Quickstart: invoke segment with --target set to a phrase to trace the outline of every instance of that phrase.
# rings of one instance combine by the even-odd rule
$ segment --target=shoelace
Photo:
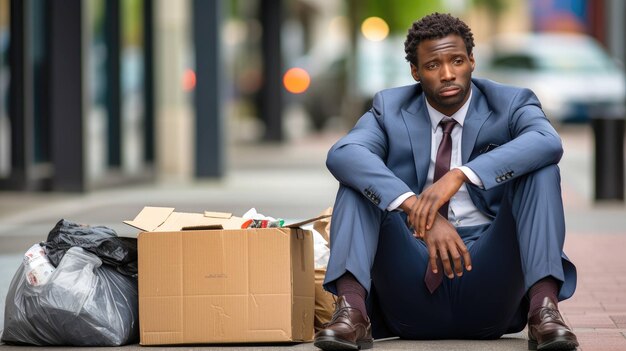
[[[331,324],[335,322],[337,318],[342,317],[349,319],[349,310],[354,308],[352,307],[343,307],[337,310],[337,301],[335,296],[333,294],[333,307],[335,310],[329,322],[323,324],[322,327],[324,328]]]
[[[559,311],[551,308],[545,308],[541,311],[540,315],[543,320],[547,314],[551,319],[556,320],[561,320],[562,318]]]
[[[329,323],[330,323],[334,322],[337,318],[342,317],[349,318],[349,310],[354,308],[350,307],[344,307],[334,312],[332,317]]]

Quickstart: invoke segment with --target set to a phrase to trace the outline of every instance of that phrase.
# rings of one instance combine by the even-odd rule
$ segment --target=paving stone
[[[622,351],[626,350],[626,339],[622,333],[618,331],[596,331],[592,332],[578,333],[577,335],[580,345],[579,351]]]

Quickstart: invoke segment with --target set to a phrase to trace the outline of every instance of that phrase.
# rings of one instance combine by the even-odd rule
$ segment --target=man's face
[[[442,38],[422,41],[417,48],[417,67],[411,63],[411,72],[414,79],[420,81],[429,103],[437,110],[445,115],[450,116],[456,112],[467,101],[471,87],[471,74],[474,70],[475,62],[472,54],[468,55],[464,42],[460,36],[453,34]]]

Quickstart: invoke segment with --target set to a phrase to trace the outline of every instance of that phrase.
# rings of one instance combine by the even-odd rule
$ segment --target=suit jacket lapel
[[[464,122],[462,134],[462,162],[463,164],[467,163],[475,145],[478,134],[482,126],[491,113],[487,105],[484,97],[480,90],[472,83],[472,98],[469,109]]]
[[[426,106],[424,102],[424,97],[420,94],[416,100],[410,105],[406,109],[402,109],[402,116],[407,127],[415,164],[417,176],[418,192],[422,190],[427,177],[430,160],[432,131],[431,130],[431,124]]]

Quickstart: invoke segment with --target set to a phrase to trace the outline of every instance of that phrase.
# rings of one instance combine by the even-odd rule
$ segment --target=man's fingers
[[[432,227],[436,218],[438,211],[438,207],[433,204],[429,209],[426,225],[426,230],[430,230]]]
[[[455,243],[451,243],[452,245],[450,253],[451,255],[452,261],[456,275],[460,277],[461,276],[463,275],[463,265],[461,259],[461,254],[454,244]]]
[[[455,246],[455,252],[458,252],[459,259],[458,266],[455,260],[455,268],[458,268],[456,272],[458,276],[461,276],[463,268],[469,271],[472,269],[471,259],[469,251],[462,240],[458,237],[456,241]],[[463,260],[462,264],[460,261],[461,256]],[[464,262],[464,268],[463,266]],[[461,274],[458,273],[461,272]]]
[[[444,268],[449,266],[449,270],[446,270],[446,274],[450,279],[454,278],[455,273],[459,278],[463,273],[463,265],[461,259],[461,254],[458,249],[454,240],[448,240],[444,246],[446,253],[447,258],[444,262]]]
[[[427,230],[431,230],[427,226],[428,215],[430,206],[431,206],[429,202],[425,200],[424,200],[418,210],[419,210],[418,214],[419,224],[418,223],[421,232],[423,233]]]
[[[463,256],[463,259],[465,264],[465,268],[467,271],[471,271],[472,269],[472,267],[470,255],[468,250]]]
[[[437,255],[436,250],[433,245],[429,245],[428,247],[429,255],[429,262],[433,273],[437,273],[438,272],[437,259]]]
[[[443,246],[439,248],[439,254],[443,267],[445,273],[448,278],[453,278],[454,276],[450,262],[450,261],[447,249]]]
[[[425,227],[426,219],[424,215],[423,214],[425,205],[425,201],[424,200],[420,198],[416,207],[414,218],[415,221],[414,224],[420,236],[424,236],[426,230]]]
[[[458,240],[448,240],[439,247],[438,251],[443,265],[444,271],[448,277],[448,278],[453,279],[455,275],[461,278],[464,268],[471,271],[471,260],[469,252],[463,242],[458,237]]]
[[[472,271],[472,266],[471,259],[469,251],[462,241],[460,247],[459,245],[459,250],[461,253],[463,257],[463,261],[465,265],[465,269],[468,271]]]
[[[426,238],[425,237],[425,233],[420,233],[416,230],[415,232],[414,230],[415,236],[416,237],[422,239]]]

